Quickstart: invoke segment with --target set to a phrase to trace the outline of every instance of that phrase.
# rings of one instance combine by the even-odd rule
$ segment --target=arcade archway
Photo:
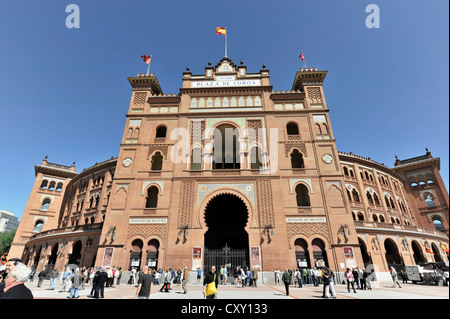
[[[205,257],[204,264],[205,270],[209,269],[211,265],[227,265],[227,268],[234,268],[240,266],[249,266],[249,237],[245,228],[249,218],[249,214],[246,205],[238,196],[230,194],[221,194],[214,197],[206,206],[204,218],[207,229],[204,236]]]

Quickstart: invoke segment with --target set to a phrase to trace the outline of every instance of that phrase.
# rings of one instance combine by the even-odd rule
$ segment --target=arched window
[[[357,202],[361,202],[360,201],[359,195],[356,189],[354,187],[352,191],[353,201]]]
[[[202,152],[200,148],[198,147],[197,147],[192,150],[191,161],[191,170],[201,170],[202,158]]]
[[[167,133],[167,128],[164,126],[159,126],[156,130],[156,136],[154,137],[159,138],[165,138]]]
[[[343,168],[344,174],[345,176],[349,176],[349,173],[347,167],[344,166]]]
[[[291,158],[291,167],[294,168],[304,168],[304,163],[302,154],[296,149],[294,149],[290,156]]]
[[[156,208],[157,206],[159,189],[155,186],[152,186],[148,189],[147,193],[147,197],[146,204],[145,208]]]
[[[291,122],[286,125],[287,134],[290,135],[299,135],[298,125],[295,123],[294,123]]]
[[[296,194],[297,204],[298,207],[303,206],[310,206],[310,200],[307,187],[301,184],[298,184],[295,189]]]
[[[42,220],[37,220],[34,227],[32,232],[35,233],[40,233],[42,230],[44,223],[44,221]]]
[[[61,182],[59,183],[58,183],[56,187],[56,191],[62,191],[63,183]]]
[[[49,189],[48,187],[49,190],[54,190],[55,188],[55,183],[56,185],[55,181],[51,181],[49,185]]]
[[[433,223],[436,229],[437,230],[441,230],[439,231],[445,230],[445,228],[440,217],[435,216],[434,218],[433,216]]]
[[[374,202],[372,196],[368,190],[366,193],[369,204],[372,204],[373,206]]]
[[[349,200],[349,201],[353,201],[350,191],[348,189],[346,190]]]
[[[40,188],[45,189],[47,188],[48,182],[47,180],[43,180],[41,184]]]
[[[372,215],[373,221],[378,222],[378,218],[376,214],[374,214]]]
[[[49,198],[45,198],[42,203],[40,210],[43,211],[48,211],[51,201]]]
[[[385,222],[384,216],[380,215],[380,216],[379,219],[380,217],[380,222]]]
[[[395,207],[394,202],[392,197],[390,197],[389,200],[392,208],[395,209]]]
[[[429,207],[434,207],[436,206],[433,198],[432,194],[428,193],[426,193],[422,196],[424,196],[425,202],[428,208]]]
[[[259,147],[256,146],[251,148],[250,157],[250,162],[251,160],[250,166],[251,164],[251,169],[261,169],[262,167],[261,158],[262,160],[262,153]]]
[[[363,221],[364,221],[364,215],[360,212],[358,212],[358,220]]]
[[[154,156],[152,156],[151,166],[151,170],[153,171],[158,170],[162,170],[162,165],[163,157],[160,152],[156,152]]]
[[[374,192],[373,197],[374,201],[376,205],[380,206],[380,202],[377,194],[375,193]]]
[[[213,169],[240,169],[240,141],[239,143],[240,134],[238,128],[228,124],[223,124],[214,129],[213,136],[214,141],[213,144]]]

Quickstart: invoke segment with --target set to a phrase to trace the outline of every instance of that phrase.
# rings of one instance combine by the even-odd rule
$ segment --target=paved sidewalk
[[[444,287],[407,284],[403,284],[401,288],[393,288],[389,284],[382,285],[372,290],[357,290],[357,293],[351,292],[347,292],[346,286],[342,285],[334,286],[337,294],[337,299],[449,299],[449,287]],[[290,287],[290,296],[285,295],[284,285],[262,285],[256,288],[231,285],[219,285],[218,294],[219,299],[274,299],[278,300],[297,299],[322,299],[322,286],[318,287],[307,285],[302,288],[298,288]],[[174,284],[171,292],[167,293],[163,292],[159,292],[160,286],[152,285],[151,299],[204,299],[201,285],[188,285],[188,293],[183,295],[181,285]],[[57,282],[57,289],[48,291],[49,281],[45,280],[41,288],[36,287],[36,283],[25,283],[32,291],[35,299],[67,299],[69,292],[57,292],[61,286],[61,282]],[[105,299],[135,299],[136,286],[132,285],[119,285],[115,287],[105,288]],[[79,299],[90,299],[88,296],[92,288],[87,285],[85,290],[81,290]]]

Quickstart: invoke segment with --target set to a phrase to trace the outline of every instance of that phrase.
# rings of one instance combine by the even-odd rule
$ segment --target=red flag
[[[447,246],[441,242],[442,243],[440,243],[443,250],[447,253],[449,253],[449,250]]]
[[[1,258],[1,265],[7,264],[6,263],[7,261],[6,256],[4,253],[3,256]]]
[[[142,55],[141,58],[143,58],[143,61],[147,64],[149,65],[151,60],[151,57],[146,55]]]
[[[226,35],[226,28],[221,27],[217,27],[216,30],[216,34]]]
[[[302,52],[300,56],[298,57],[301,59],[302,59],[303,62],[305,62],[304,54]]]
[[[430,249],[424,245],[423,246],[425,249],[427,253],[435,255],[434,254],[434,252]]]

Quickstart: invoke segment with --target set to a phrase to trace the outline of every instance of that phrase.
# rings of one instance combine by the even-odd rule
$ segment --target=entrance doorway
[[[229,275],[228,278],[232,278],[232,275],[236,267],[249,267],[249,236],[245,229],[248,221],[248,212],[245,203],[237,196],[230,194],[224,194],[214,197],[207,205],[205,211],[205,222],[208,229],[204,236],[205,255],[204,262],[204,271],[208,272],[213,264],[218,270],[221,265],[226,267]]]
[[[404,263],[402,258],[399,253],[398,247],[397,246],[390,238],[386,239],[384,244],[385,250],[385,255],[388,267],[389,270],[392,265],[399,273],[400,270],[404,270]]]

